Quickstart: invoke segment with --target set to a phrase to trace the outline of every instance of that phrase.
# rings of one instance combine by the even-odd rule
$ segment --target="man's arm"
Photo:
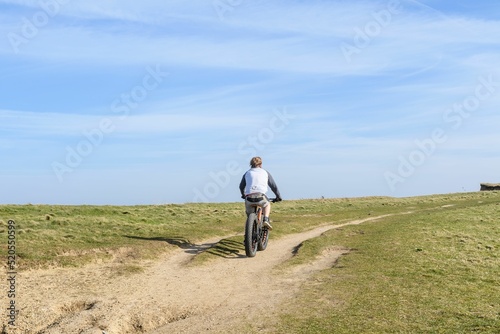
[[[244,198],[245,195],[244,192],[246,185],[246,183],[245,174],[244,174],[240,183],[239,187],[242,198]]]
[[[279,190],[275,181],[271,174],[268,171],[268,184],[271,189],[276,196],[277,198],[281,199],[281,196]]]

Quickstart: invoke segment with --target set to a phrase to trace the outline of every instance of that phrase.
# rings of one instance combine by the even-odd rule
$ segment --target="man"
[[[239,186],[242,197],[245,199],[246,211],[247,216],[252,213],[255,205],[263,206],[263,212],[264,216],[263,223],[268,229],[273,230],[269,220],[269,216],[271,211],[270,201],[266,195],[270,186],[276,197],[276,201],[282,201],[281,196],[277,186],[271,174],[262,168],[262,159],[259,157],[253,157],[250,162],[250,168],[243,176]]]

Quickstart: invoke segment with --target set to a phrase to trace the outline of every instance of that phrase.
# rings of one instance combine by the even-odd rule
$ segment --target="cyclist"
[[[264,216],[263,223],[268,229],[273,230],[269,220],[269,216],[271,211],[270,201],[266,195],[270,187],[276,197],[276,201],[282,201],[281,196],[277,186],[271,174],[262,168],[262,159],[259,157],[253,157],[250,162],[250,168],[243,176],[239,186],[240,191],[243,199],[245,199],[246,212],[247,216],[251,214],[255,205],[263,207],[263,212]]]

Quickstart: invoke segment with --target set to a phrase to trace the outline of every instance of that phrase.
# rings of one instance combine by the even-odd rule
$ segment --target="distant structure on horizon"
[[[480,184],[481,188],[480,191],[491,191],[500,190],[500,183],[482,183]]]

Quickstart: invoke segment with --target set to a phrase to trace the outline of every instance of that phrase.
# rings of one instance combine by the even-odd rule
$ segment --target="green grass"
[[[16,220],[17,234],[17,254],[20,259],[18,269],[41,268],[57,266],[79,266],[94,261],[112,260],[121,249],[127,248],[129,257],[137,260],[154,258],[177,247],[186,247],[214,237],[224,237],[243,233],[245,217],[243,203],[160,205],[148,206],[59,206],[37,205],[0,205],[0,237],[6,235],[8,219]],[[287,234],[300,232],[324,224],[345,222],[350,220],[407,210],[431,208],[444,203],[467,202],[469,197],[488,198],[494,193],[475,193],[407,198],[400,199],[385,197],[380,197],[287,201],[273,205],[272,218],[276,228],[271,235],[271,240]],[[236,237],[222,240],[220,244],[204,254],[200,259],[231,254],[242,250]]]
[[[37,205],[0,205],[0,237],[6,235],[8,219],[16,220],[17,234],[17,254],[20,259],[19,269],[40,268],[59,266],[79,266],[94,261],[112,259],[117,250],[124,247],[131,248],[132,257],[139,259],[152,258],[177,247],[191,245],[216,236],[222,237],[243,233],[245,217],[243,203],[227,203],[223,204],[196,204],[140,206],[59,206]],[[350,199],[283,202],[275,205],[273,218],[279,226],[284,226],[275,231],[271,237],[279,237],[285,234],[299,232],[326,222],[354,218],[373,212],[397,210],[398,201],[386,198],[371,198],[367,199]],[[386,201],[394,206],[377,205],[381,201]]]
[[[400,215],[386,218],[380,221],[330,231],[320,237],[304,243],[296,257],[287,266],[305,262],[325,248],[336,245],[351,249],[350,253],[340,259],[335,267],[318,273],[303,289],[299,297],[281,313],[279,324],[270,332],[277,333],[500,333],[500,219],[498,215],[500,197],[496,194],[476,194],[462,199],[453,195],[454,206],[418,211],[410,215]]]
[[[214,205],[202,204],[186,205],[142,206],[125,207],[111,206],[58,206],[30,205],[18,206],[6,205],[0,206],[0,236],[6,236],[7,224],[8,219],[15,219],[17,231],[17,254],[20,259],[18,269],[41,268],[55,266],[79,266],[97,260],[110,260],[123,248],[129,249],[128,256],[137,259],[149,259],[175,248],[181,243],[195,243],[211,236],[232,234],[238,231],[237,221],[241,220],[241,210],[237,205],[223,204]]]
[[[319,237],[304,242],[295,256],[280,267],[277,272],[308,262],[327,248],[349,249],[349,253],[341,257],[334,267],[317,273],[303,286],[299,295],[281,309],[277,317],[269,320],[273,325],[264,330],[273,333],[499,333],[500,323],[500,198],[499,192],[478,192],[406,198],[377,197],[289,201],[273,205],[272,219],[274,227],[270,240],[325,224],[335,224],[387,214],[395,214],[379,220],[332,230]],[[0,205],[0,239],[7,240],[7,221],[14,218],[17,228],[17,250],[19,270],[57,266],[81,266],[92,261],[118,261],[116,275],[127,275],[141,272],[143,259],[152,259],[173,249],[194,247],[200,250],[204,240],[221,237],[219,242],[199,253],[190,265],[201,265],[215,258],[241,256],[244,252],[241,242],[245,219],[243,203],[226,203],[119,207],[115,206],[82,206]]]

